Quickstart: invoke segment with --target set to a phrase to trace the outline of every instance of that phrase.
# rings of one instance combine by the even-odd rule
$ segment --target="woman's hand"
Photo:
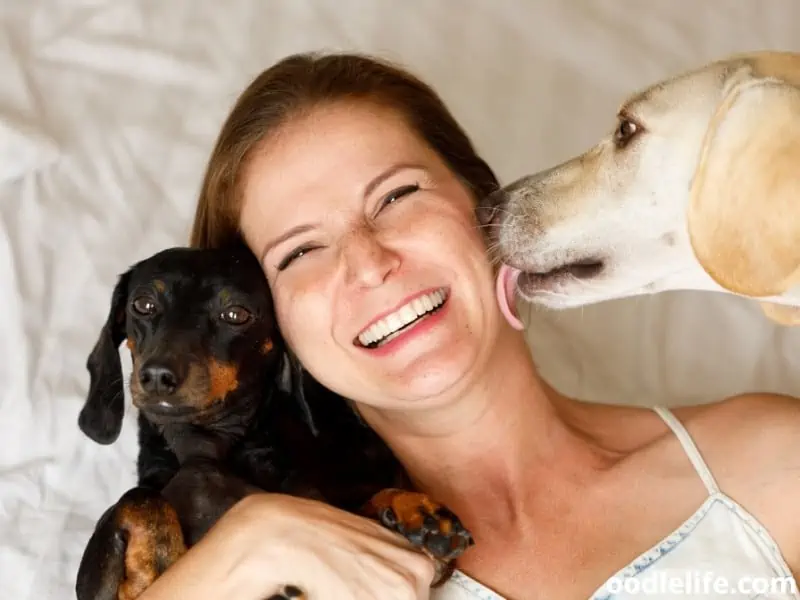
[[[242,500],[224,515],[202,540],[164,574],[141,596],[140,600],[187,598],[200,599],[226,597],[242,600],[261,600],[277,592],[285,585],[294,585],[302,589],[311,600],[398,599],[428,600],[435,573],[433,561],[413,548],[406,540],[374,522],[315,501],[274,494],[259,494]]]

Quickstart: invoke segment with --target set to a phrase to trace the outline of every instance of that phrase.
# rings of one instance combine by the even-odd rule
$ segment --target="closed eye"
[[[420,185],[416,182],[415,184],[402,186],[393,190],[380,199],[377,211],[378,213],[387,206],[393,204],[403,197],[413,193],[420,189]],[[291,263],[312,251],[321,247],[319,246],[309,245],[305,245],[297,248],[288,253],[277,265],[277,271],[284,271]]]
[[[310,252],[320,247],[319,246],[304,245],[293,250],[288,254],[278,263],[277,268],[278,271],[282,271],[288,267],[292,262]]]
[[[420,189],[420,185],[417,183],[404,186],[394,189],[382,198],[378,206],[378,213],[387,206],[394,203],[401,198],[417,191]]]

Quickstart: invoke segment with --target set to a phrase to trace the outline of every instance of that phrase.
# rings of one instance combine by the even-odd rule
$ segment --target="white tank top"
[[[695,513],[670,534],[603,583],[587,600],[625,600],[635,598],[658,600],[696,599],[701,600],[754,600],[800,600],[797,584],[777,545],[765,528],[739,504],[719,489],[715,480],[688,432],[669,410],[663,407],[654,407],[656,411],[675,434],[710,494]],[[451,579],[431,594],[431,600],[506,600],[501,596],[460,571],[456,571]]]

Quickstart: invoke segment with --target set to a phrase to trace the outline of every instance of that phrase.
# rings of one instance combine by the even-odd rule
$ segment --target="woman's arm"
[[[247,521],[256,515],[251,507],[236,505],[192,548],[163,574],[140,596],[138,600],[179,600],[183,598],[194,600],[213,600],[221,598],[242,599],[267,597],[259,587],[260,574],[248,572],[256,561],[252,555],[257,548],[253,525],[248,525]]]
[[[149,587],[138,600],[216,600],[220,598],[263,600],[287,584],[299,586],[310,598],[428,599],[435,572],[432,561],[411,547],[407,541],[376,523],[318,502],[279,495],[264,494],[245,498],[224,515],[205,537]]]

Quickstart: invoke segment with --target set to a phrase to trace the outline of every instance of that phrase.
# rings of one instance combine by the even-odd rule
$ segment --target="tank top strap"
[[[689,433],[683,425],[668,408],[661,406],[657,406],[652,408],[673,432],[677,438],[708,491],[712,495],[720,491],[716,481]]]

